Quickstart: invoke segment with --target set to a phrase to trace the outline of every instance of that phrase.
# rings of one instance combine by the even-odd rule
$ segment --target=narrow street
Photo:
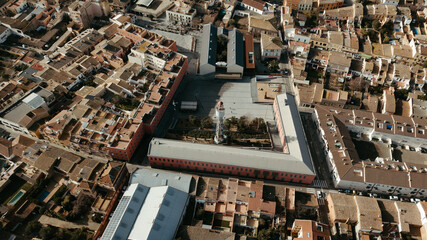
[[[301,117],[307,139],[307,142],[309,146],[315,170],[317,175],[316,179],[322,181],[326,181],[327,186],[322,187],[329,188],[333,188],[334,185],[331,178],[326,161],[326,159],[323,153],[321,146],[322,146],[318,139],[315,123],[313,121],[310,113],[301,113]]]

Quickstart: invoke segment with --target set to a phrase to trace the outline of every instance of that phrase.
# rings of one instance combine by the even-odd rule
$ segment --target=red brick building
[[[313,171],[301,161],[290,158],[289,155],[280,153],[245,149],[224,146],[203,144],[164,139],[154,138],[150,144],[148,155],[151,167],[170,169],[185,169],[190,171],[222,174],[263,179],[275,180],[298,183],[311,184],[315,177]]]

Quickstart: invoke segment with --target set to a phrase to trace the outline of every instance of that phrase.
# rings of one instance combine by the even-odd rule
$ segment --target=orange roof
[[[264,185],[263,181],[255,181],[251,183],[251,192],[254,192],[255,196],[249,198],[248,209],[249,210],[274,215],[275,213],[276,206],[276,202],[272,201],[265,201],[262,199],[263,185]]]
[[[259,10],[263,11],[264,9],[265,2],[264,1],[256,0],[242,0],[241,2],[246,5],[251,6]]]
[[[253,69],[255,68],[254,53],[254,47],[253,36],[248,34],[246,34],[245,37],[245,67],[248,69]]]
[[[43,70],[43,67],[39,64],[36,63],[32,65],[31,68],[35,69],[35,70],[39,71]]]

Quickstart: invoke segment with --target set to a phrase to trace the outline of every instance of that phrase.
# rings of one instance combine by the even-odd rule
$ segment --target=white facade
[[[4,26],[5,30],[0,34],[0,43],[4,43],[7,39],[12,33],[10,29],[5,27]],[[2,28],[4,27],[0,25],[0,28]]]
[[[381,171],[397,171],[388,169],[382,168],[384,164],[377,162],[362,161],[362,163],[349,169],[354,173],[347,172],[346,174],[359,177],[353,177],[352,180],[342,179],[336,165],[341,163],[339,159],[334,159],[333,148],[334,148],[333,143],[329,143],[324,132],[330,130],[328,129],[324,130],[319,122],[317,108],[314,112],[314,119],[318,128],[319,141],[323,144],[322,148],[325,154],[328,167],[333,181],[336,188],[362,191],[366,192],[367,191],[378,194],[392,195],[396,195],[408,197],[412,197],[425,198],[426,189],[414,188],[416,187],[409,187],[415,183],[410,182],[411,174],[420,174],[412,172],[417,170],[415,166],[409,165],[409,163],[404,163],[397,167],[401,174],[407,174],[408,178],[407,177],[408,182],[403,182],[402,185],[391,185],[375,182],[368,182],[366,172],[369,168],[375,168],[370,171],[376,171],[375,173],[371,172],[368,173],[369,175],[387,173]],[[402,139],[410,140],[412,144],[418,142],[418,146],[427,142],[423,139],[419,138],[413,138],[395,134],[387,134],[373,130],[375,128],[370,128],[352,125],[346,125],[349,131],[355,132],[360,136],[361,133],[367,134],[371,138],[378,138],[383,141],[385,137],[394,143],[402,141],[408,142]],[[347,157],[344,149],[339,151],[343,157]],[[375,169],[379,165],[380,169]],[[335,127],[331,125],[332,128]]]
[[[151,67],[158,70],[162,70],[165,67],[166,61],[150,54],[133,49],[130,50],[132,54],[128,54],[129,62],[136,63],[143,66],[144,67]]]
[[[239,5],[243,7],[243,8],[254,12],[261,15],[263,14],[263,10],[257,9],[259,8],[253,8],[255,7],[246,4],[242,2],[238,2]]]
[[[176,22],[183,25],[192,25],[192,21],[194,17],[196,14],[196,10],[192,8],[191,7],[188,11],[184,11],[179,9],[175,10],[176,9],[170,9],[166,11],[166,17],[168,22],[172,23]]]
[[[381,0],[381,4],[386,5],[392,5],[397,6],[399,2],[399,0]]]

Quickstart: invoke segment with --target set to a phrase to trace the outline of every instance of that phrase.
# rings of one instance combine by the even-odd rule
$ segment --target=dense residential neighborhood
[[[282,239],[349,240],[387,240],[398,239],[427,240],[427,1],[419,0],[193,0],[0,0],[0,239],[87,240],[172,240],[278,240]]]

